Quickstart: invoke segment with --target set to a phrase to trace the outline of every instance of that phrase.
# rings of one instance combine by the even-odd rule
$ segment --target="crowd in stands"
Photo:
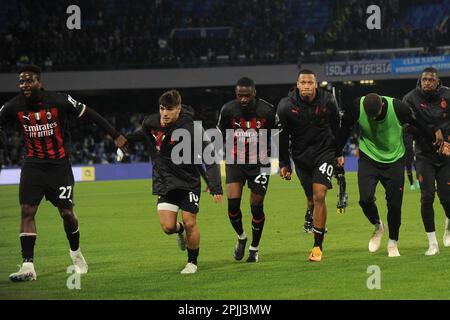
[[[113,0],[63,0],[56,2],[52,0],[23,0],[2,3],[0,18],[0,71],[14,71],[18,65],[31,62],[42,66],[49,70],[67,70],[198,66],[222,63],[233,64],[297,63],[318,58],[310,52],[328,52],[327,59],[333,59],[333,53],[337,50],[353,50],[360,49],[426,47],[425,54],[431,55],[438,46],[448,45],[449,34],[448,23],[450,0],[379,0],[375,1],[359,0],[170,0],[137,1]],[[367,8],[372,3],[381,7],[382,30],[366,30]],[[66,27],[67,7],[75,3],[81,8],[81,30],[70,30]],[[227,27],[224,32],[188,32],[185,28],[208,28]],[[421,9],[424,4],[429,10]],[[173,32],[180,29],[187,32]]]
[[[450,0],[223,0],[155,0],[151,1],[103,0],[23,0],[3,2],[0,12],[0,72],[14,72],[20,64],[33,63],[40,65],[47,71],[65,70],[199,66],[225,64],[299,63],[316,60],[318,56],[314,52],[325,52],[327,59],[334,59],[337,50],[425,47],[425,55],[434,55],[437,47],[449,45],[449,32]],[[89,123],[78,122],[76,128],[78,135],[72,136],[73,146],[72,159],[74,163],[114,163],[116,150],[113,140]],[[22,136],[12,130],[8,137],[8,148],[0,152],[3,163],[9,166],[19,164],[23,156]],[[143,118],[143,114],[120,112],[105,117],[124,133],[129,133],[138,128]],[[381,8],[382,30],[366,30],[367,7],[375,3]],[[81,30],[69,30],[66,26],[66,21],[69,16],[65,9],[74,3],[81,8]],[[214,127],[218,110],[205,105],[196,113],[206,128]],[[148,161],[149,155],[143,144],[131,145],[129,161]],[[357,151],[355,139],[351,139],[346,148],[347,155],[355,155]],[[358,59],[352,55],[347,58]]]

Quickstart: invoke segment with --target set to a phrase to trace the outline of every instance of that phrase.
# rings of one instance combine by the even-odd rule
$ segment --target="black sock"
[[[179,234],[182,234],[183,233],[185,229],[183,223],[179,222],[177,223],[180,225],[180,229],[176,232]]]
[[[69,242],[70,248],[73,252],[79,249],[79,241],[80,237],[78,225],[78,222],[74,214],[64,216],[64,229],[66,233],[66,236]]]
[[[325,231],[325,229],[315,227],[313,228],[314,236],[314,247],[319,247],[322,251],[322,247]]]
[[[70,249],[73,251],[75,251],[79,249],[79,245],[80,233],[78,228],[76,231],[77,232],[66,232],[66,235],[70,245]]]
[[[33,262],[34,256],[34,248],[36,239],[36,235],[21,235],[20,238],[21,243],[22,253],[23,262]]]
[[[263,206],[257,206],[253,205],[251,206],[252,216],[252,241],[251,246],[256,247],[258,247],[262,234],[265,220],[265,216],[263,210]]]
[[[197,260],[199,253],[199,248],[195,249],[193,249],[187,248],[188,259],[188,263],[192,263],[196,265],[197,265]]]
[[[242,235],[244,233],[243,229],[242,218],[242,213],[240,209],[237,213],[232,213],[230,212],[228,213],[230,221],[234,229],[238,235]]]

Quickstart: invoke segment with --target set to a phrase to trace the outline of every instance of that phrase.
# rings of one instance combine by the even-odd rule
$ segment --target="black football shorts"
[[[165,210],[172,211],[177,213],[179,209],[191,213],[196,214],[199,212],[199,208],[200,194],[190,191],[178,189],[170,191],[164,195],[158,196],[157,205],[157,210]]]
[[[252,192],[263,196],[266,194],[269,182],[270,174],[270,167],[253,166],[243,165],[235,165],[226,165],[226,184],[235,183],[241,183],[244,185],[248,180],[248,187]]]
[[[301,182],[303,188],[307,197],[312,196],[312,184],[316,183],[319,184],[325,185],[328,189],[332,189],[332,179],[334,171],[335,163],[335,159],[330,159],[330,161],[325,161],[319,164],[311,169],[305,168],[301,168],[296,165],[296,172]]]
[[[44,195],[46,200],[51,202],[54,206],[63,209],[71,209],[74,205],[73,201],[74,187],[74,178],[70,162],[65,160],[64,162],[46,163],[24,162],[22,167],[20,179],[19,194],[19,198],[20,204],[39,205]]]

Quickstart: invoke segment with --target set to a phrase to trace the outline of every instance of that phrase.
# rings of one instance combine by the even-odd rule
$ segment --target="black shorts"
[[[244,185],[248,180],[248,187],[253,193],[264,196],[267,191],[270,175],[270,167],[253,166],[243,165],[226,165],[226,184],[235,183],[241,183]]]
[[[43,163],[25,162],[22,167],[20,179],[19,196],[20,204],[39,205],[44,196],[49,201],[56,207],[64,209],[71,209],[74,205],[73,201],[74,187],[74,178],[70,162],[66,161],[55,163]]]
[[[199,208],[200,194],[191,191],[176,189],[170,191],[165,195],[158,196],[157,205],[157,210],[166,210],[176,212],[180,209],[187,212],[195,214],[199,213]]]
[[[313,168],[301,168],[296,163],[295,167],[296,173],[301,183],[307,197],[312,197],[313,193],[312,185],[315,183],[325,185],[328,189],[332,189],[332,179],[335,168],[335,159],[330,159],[329,161],[325,161],[321,163]]]

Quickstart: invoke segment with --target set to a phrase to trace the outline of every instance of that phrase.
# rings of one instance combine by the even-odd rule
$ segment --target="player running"
[[[145,118],[140,129],[126,137],[130,142],[145,140],[150,148],[151,161],[153,166],[152,183],[153,194],[158,196],[157,209],[162,230],[169,235],[176,233],[178,237],[178,243],[181,250],[187,250],[188,261],[181,273],[186,274],[196,273],[198,268],[197,259],[199,255],[200,233],[196,222],[199,209],[199,204],[201,192],[201,180],[199,171],[202,164],[195,164],[194,160],[203,154],[196,154],[194,146],[194,123],[193,118],[194,112],[192,108],[181,104],[181,96],[177,90],[169,90],[159,97],[159,112]],[[205,163],[210,192],[213,196],[216,203],[222,202],[223,193],[221,183],[220,169],[218,164],[211,164]],[[184,137],[180,141],[173,136],[181,132],[187,133],[191,140],[187,145],[189,150],[183,150],[183,154],[189,153],[187,160],[180,163],[172,154],[173,148],[179,148],[181,143],[185,144]],[[212,146],[209,140],[204,141],[200,152]],[[177,222],[177,216],[180,208],[183,222]],[[214,149],[209,149],[214,158]],[[200,138],[203,130],[200,125]]]
[[[70,137],[67,127],[70,122],[77,118],[87,118],[94,122],[115,139],[116,145],[120,148],[124,148],[127,142],[124,136],[120,135],[109,123],[96,112],[66,94],[44,91],[41,79],[41,72],[39,67],[32,65],[22,66],[19,72],[19,82],[20,94],[4,104],[0,110],[0,126],[9,123],[19,124],[26,144],[26,153],[21,172],[19,191],[19,200],[21,207],[21,218],[20,235],[23,263],[19,271],[8,276],[13,281],[21,281],[36,280],[37,276],[33,265],[35,240],[37,236],[35,218],[39,205],[43,197],[57,207],[64,222],[64,227],[70,246],[70,256],[73,263],[81,274],[87,273],[88,266],[80,250],[79,244],[80,235],[77,217],[73,211],[74,201],[74,179],[70,159]]]
[[[264,199],[268,188],[270,173],[270,162],[268,162],[271,142],[266,140],[267,153],[263,153],[261,142],[265,131],[267,139],[272,135],[271,129],[276,129],[276,112],[273,105],[256,96],[256,90],[254,81],[246,76],[237,81],[235,92],[236,99],[227,103],[222,107],[217,127],[221,132],[224,138],[233,139],[231,154],[227,154],[226,177],[228,204],[228,217],[237,235],[238,239],[233,253],[235,260],[243,260],[247,241],[247,236],[244,230],[242,220],[241,201],[243,186],[247,183],[251,191],[250,198],[250,204],[252,216],[252,240],[246,262],[258,262],[259,256],[259,246],[265,222]]]

